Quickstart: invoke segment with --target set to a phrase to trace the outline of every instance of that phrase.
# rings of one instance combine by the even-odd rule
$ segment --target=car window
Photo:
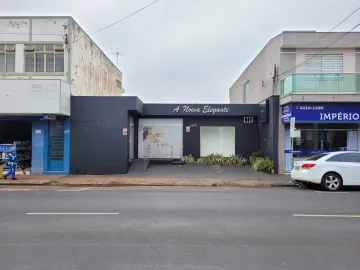
[[[331,157],[326,161],[337,162],[351,162],[360,163],[360,154],[358,153],[341,153],[343,154],[338,154]]]
[[[310,161],[314,161],[319,160],[319,159],[324,157],[328,155],[328,153],[322,153],[324,154],[319,154],[306,159],[306,160]]]

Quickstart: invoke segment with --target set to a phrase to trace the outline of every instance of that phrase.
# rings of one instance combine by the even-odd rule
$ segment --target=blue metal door
[[[48,169],[50,171],[62,171],[64,166],[64,123],[63,119],[57,119],[53,121],[49,121],[49,152]]]

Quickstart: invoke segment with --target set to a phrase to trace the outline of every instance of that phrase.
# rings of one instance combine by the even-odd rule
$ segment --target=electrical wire
[[[87,34],[84,36],[68,43],[69,44],[74,43],[82,39],[89,37],[105,30],[127,19],[135,15],[145,9],[151,6],[160,1],[161,0],[156,0],[152,2],[137,10],[130,14],[115,22],[100,29],[96,31],[89,34]]]
[[[344,19],[331,29],[318,39],[316,40],[311,44],[306,48],[310,48],[313,45],[315,44],[329,34],[343,23],[348,19],[355,13],[360,10],[360,6],[351,13]]]
[[[145,9],[151,6],[160,1],[161,0],[156,0],[146,5],[130,14],[119,20],[96,31],[86,35],[69,43],[69,44],[77,42],[77,41],[96,34],[105,30],[127,19],[131,17]],[[30,35],[27,33],[0,33],[0,35]],[[46,36],[50,35],[59,36],[65,36],[62,34],[52,34],[41,33],[37,34],[31,34],[34,35],[41,35]]]
[[[279,76],[283,75],[297,68],[298,67],[302,66],[313,59],[314,58],[318,56],[324,51],[328,49],[328,48],[336,43],[344,37],[350,33],[358,27],[360,26],[360,23],[359,23],[356,25],[351,29],[342,35],[333,42],[315,54],[310,58],[306,60],[305,60],[292,68],[286,71],[279,74],[277,75]],[[348,43],[347,45],[349,45]]]
[[[360,38],[358,38],[349,43],[345,44],[342,48],[345,48],[350,45],[358,41],[360,41]],[[317,62],[313,62],[312,64],[318,64],[322,62],[321,60]],[[336,56],[332,57],[327,58],[329,59],[332,59],[336,57]]]

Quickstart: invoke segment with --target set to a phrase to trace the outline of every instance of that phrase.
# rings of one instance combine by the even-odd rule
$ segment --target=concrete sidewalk
[[[265,177],[266,175],[261,179],[220,179],[216,177],[191,178],[187,177],[162,177],[140,176],[142,177],[125,175],[99,176],[90,175],[80,176],[77,175],[69,176],[27,175],[18,175],[18,180],[13,181],[9,180],[6,181],[2,179],[0,181],[0,185],[46,185],[69,186],[193,186],[202,187],[217,186],[240,187],[270,187],[293,186],[295,185],[289,181],[289,175],[269,175],[269,177]]]

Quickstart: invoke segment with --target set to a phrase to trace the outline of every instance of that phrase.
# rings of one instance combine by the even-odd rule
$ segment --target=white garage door
[[[207,156],[211,154],[221,154],[227,157],[235,154],[235,127],[227,126],[223,127],[213,126],[207,127],[200,127],[200,156]]]
[[[183,129],[183,119],[139,119],[138,146],[138,157],[143,158],[178,159],[182,157]]]

